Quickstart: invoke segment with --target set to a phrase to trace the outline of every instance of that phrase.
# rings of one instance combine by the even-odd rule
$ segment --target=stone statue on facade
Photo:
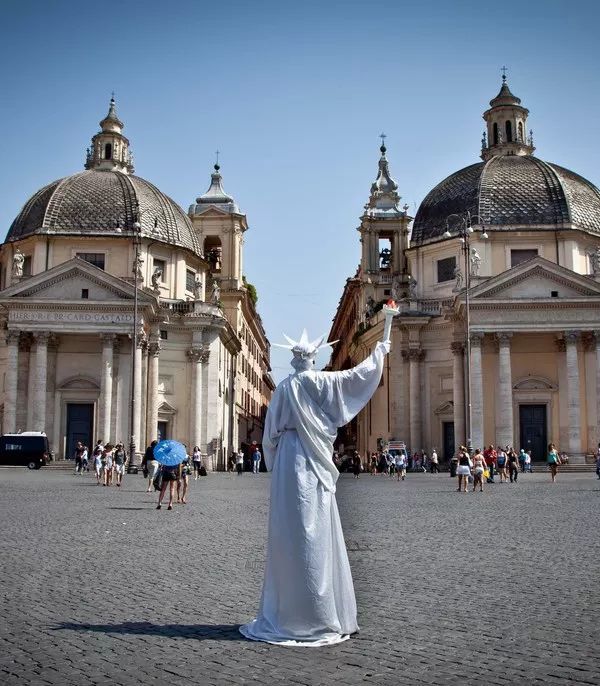
[[[600,276],[600,244],[593,252],[589,253],[592,271],[593,276]]]
[[[202,300],[202,291],[203,283],[201,278],[198,274],[195,279],[194,284],[193,291],[195,300]]]
[[[371,320],[375,314],[375,308],[376,304],[374,299],[372,296],[368,296],[365,307],[365,318],[368,323]]]
[[[151,278],[151,282],[153,290],[157,293],[161,292],[160,291],[160,284],[162,280],[163,271],[160,267],[156,267],[153,272]]]
[[[454,268],[454,272],[455,284],[454,291],[458,291],[462,290],[463,286],[463,276],[462,272],[458,266]]]
[[[471,248],[470,263],[470,272],[471,276],[475,276],[475,277],[479,276],[479,272],[481,264],[482,259],[478,252],[475,248]]]
[[[402,285],[400,276],[395,276],[392,281],[391,290],[390,292],[391,298],[397,302],[402,298],[402,292],[401,287]]]
[[[143,280],[143,266],[144,260],[139,256],[135,259],[134,259],[132,272],[133,272],[136,282]]]
[[[212,288],[212,304],[216,305],[220,305],[220,298],[221,290],[217,279],[213,277]]]
[[[23,277],[23,268],[25,257],[18,247],[17,247],[13,257],[13,261],[12,274],[13,279],[19,279]]]
[[[409,297],[412,301],[416,299],[416,291],[418,283],[416,279],[411,275],[409,275],[408,281]]]

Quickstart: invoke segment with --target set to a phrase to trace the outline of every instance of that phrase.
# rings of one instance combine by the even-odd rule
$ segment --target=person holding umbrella
[[[184,445],[174,440],[164,440],[156,444],[153,450],[154,459],[162,465],[162,483],[159,495],[158,503],[156,509],[161,509],[167,486],[169,487],[169,501],[167,509],[172,511],[175,487],[179,476],[179,466],[187,457],[186,449]]]

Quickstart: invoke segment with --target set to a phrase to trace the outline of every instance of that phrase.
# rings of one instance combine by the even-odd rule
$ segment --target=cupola
[[[381,216],[395,216],[403,214],[398,207],[401,198],[398,193],[398,186],[394,179],[390,176],[388,161],[386,157],[385,134],[381,134],[382,142],[380,149],[381,154],[378,165],[379,169],[375,182],[371,185],[369,201],[365,206],[365,214],[372,217]]]
[[[497,96],[490,101],[490,108],[484,112],[483,117],[487,125],[487,131],[483,133],[482,143],[481,158],[486,161],[495,156],[516,155],[531,155],[534,151],[532,130],[527,133],[527,117],[530,111],[521,105],[521,100],[511,92],[506,79],[506,74],[503,72],[501,88]]]
[[[92,138],[91,145],[87,152],[85,168],[89,170],[100,170],[119,171],[125,173],[134,173],[133,158],[129,146],[129,141],[122,133],[124,125],[117,116],[114,95],[111,98],[107,115],[100,122],[101,131]]]

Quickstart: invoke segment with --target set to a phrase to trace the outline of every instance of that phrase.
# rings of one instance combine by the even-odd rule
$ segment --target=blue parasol
[[[162,440],[153,449],[154,458],[161,464],[165,466],[177,466],[186,458],[187,454],[185,446],[177,441],[171,440]]]

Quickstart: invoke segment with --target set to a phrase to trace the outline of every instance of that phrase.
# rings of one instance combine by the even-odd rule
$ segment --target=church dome
[[[487,161],[471,165],[447,177],[428,194],[419,207],[412,229],[412,242],[417,243],[442,237],[447,228],[447,220],[450,215],[470,213],[478,218],[474,223],[490,226],[495,230],[523,229],[576,228],[600,235],[600,191],[590,182],[572,171],[529,155],[522,156],[510,155],[493,157]]]
[[[600,191],[590,182],[572,171],[534,157],[533,132],[527,133],[527,117],[529,112],[510,90],[504,74],[499,94],[490,101],[490,108],[482,114],[487,126],[482,139],[481,157],[483,161],[460,170],[446,178],[427,195],[419,207],[413,224],[411,241],[416,244],[441,238],[449,226],[449,219],[452,215],[471,216],[473,224],[484,225],[496,230],[577,229],[600,235]]]
[[[6,241],[18,240],[34,234],[43,234],[89,236],[118,235],[123,231],[131,230],[135,221],[140,221],[142,234],[165,243],[189,249],[201,255],[201,246],[190,220],[177,203],[144,179],[117,171],[92,169],[53,182],[36,192],[27,202],[10,227]]]

